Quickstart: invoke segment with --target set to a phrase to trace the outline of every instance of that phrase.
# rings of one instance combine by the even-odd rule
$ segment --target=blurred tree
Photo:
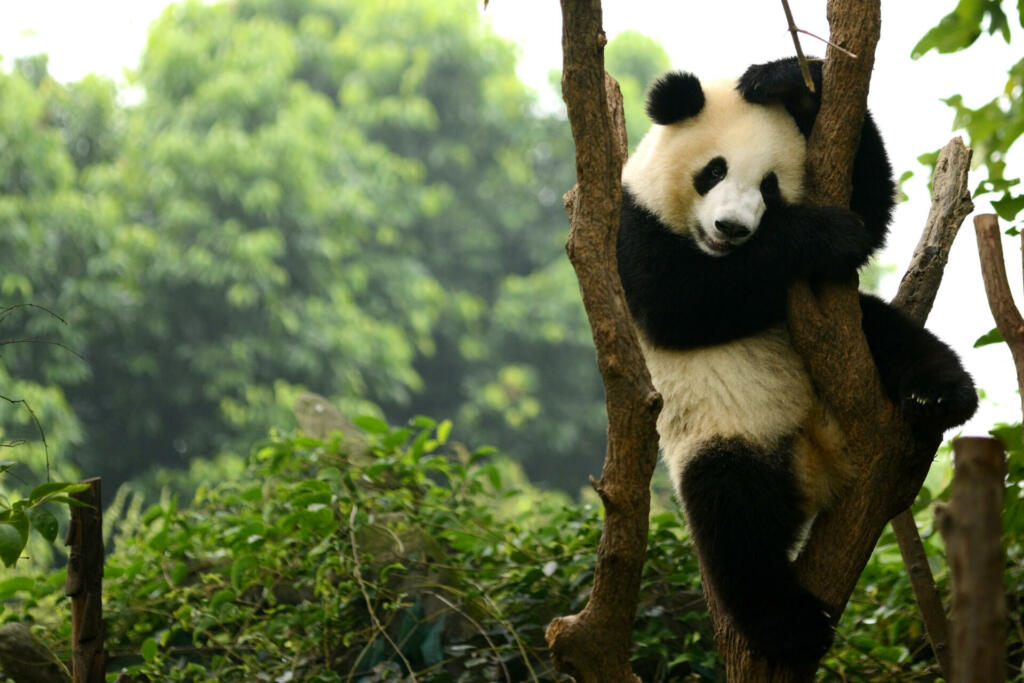
[[[36,351],[19,355],[16,375],[44,384],[60,382],[86,433],[76,455],[86,471],[119,480],[154,464],[184,464],[190,457],[243,448],[271,425],[288,426],[295,393],[305,388],[328,395],[347,412],[368,412],[376,402],[396,421],[418,412],[471,416],[466,426],[520,458],[540,479],[573,487],[601,460],[601,395],[581,307],[561,248],[566,222],[559,197],[572,185],[570,142],[563,120],[538,112],[535,99],[515,76],[514,50],[482,25],[473,0],[364,2],[355,0],[243,0],[221,4],[174,4],[155,22],[135,81],[145,94],[139,105],[122,110],[110,82],[92,77],[63,87],[45,75],[45,59],[26,60],[5,80],[35,104],[17,113],[37,129],[22,140],[20,156],[3,156],[2,200],[34,207],[31,217],[12,208],[6,221],[28,224],[20,247],[0,254],[7,291],[67,314],[66,337],[89,363],[41,362]],[[482,397],[478,391],[521,381],[529,377],[525,408]]]

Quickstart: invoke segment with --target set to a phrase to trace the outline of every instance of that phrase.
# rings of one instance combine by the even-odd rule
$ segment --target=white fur
[[[782,105],[756,105],[746,102],[736,90],[736,80],[714,82],[704,85],[705,105],[697,116],[664,127],[654,123],[624,167],[623,182],[642,205],[653,212],[669,227],[680,234],[694,234],[698,221],[708,235],[715,236],[714,220],[739,216],[741,224],[754,228],[763,210],[759,186],[767,172],[775,172],[783,199],[792,203],[801,200],[804,190],[804,163],[806,148],[804,137]],[[727,177],[702,199],[693,187],[693,176],[716,156],[725,157],[728,165]]]
[[[756,335],[725,344],[683,351],[660,349],[645,344],[645,355],[654,386],[663,397],[664,405],[657,425],[663,448],[663,457],[674,484],[678,485],[682,469],[703,444],[716,437],[738,437],[759,445],[767,445],[796,432],[811,413],[816,403],[815,395],[801,359],[792,348],[786,328],[778,326]]]
[[[718,257],[725,255],[748,240],[755,233],[766,208],[759,184],[753,187],[730,173],[726,178],[717,184],[705,195],[696,197],[693,212],[703,231],[694,235],[697,245],[707,254]],[[727,221],[744,226],[751,232],[740,238],[730,237],[715,228],[717,221]]]

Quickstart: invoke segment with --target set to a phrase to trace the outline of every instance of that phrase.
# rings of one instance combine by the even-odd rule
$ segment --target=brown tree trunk
[[[945,541],[953,588],[952,626],[953,660],[951,683],[1001,683],[1006,678],[1006,638],[1008,617],[1005,592],[1003,587],[1004,557],[1001,539],[1002,529],[1001,518],[1006,470],[1005,454],[1001,443],[995,438],[961,438],[954,443],[954,472],[950,504],[936,507],[936,523]]]
[[[577,277],[596,346],[598,364],[605,387],[608,418],[608,449],[600,481],[592,481],[605,506],[605,518],[590,599],[580,614],[554,619],[545,634],[558,668],[584,683],[595,681],[621,682],[635,680],[629,662],[637,600],[647,540],[650,480],[657,457],[656,419],[662,403],[650,381],[617,274],[615,251],[621,193],[621,168],[627,153],[621,98],[617,84],[605,74],[603,62],[604,35],[599,0],[562,0],[563,26],[563,91],[576,149],[577,187],[565,197],[572,226],[566,248]]]

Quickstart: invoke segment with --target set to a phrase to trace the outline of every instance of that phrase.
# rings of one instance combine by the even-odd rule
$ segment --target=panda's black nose
[[[731,239],[738,239],[746,236],[750,234],[750,229],[743,225],[735,222],[724,220],[715,220],[715,228],[722,234]]]

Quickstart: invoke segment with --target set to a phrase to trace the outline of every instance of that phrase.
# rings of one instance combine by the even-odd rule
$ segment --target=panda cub
[[[884,242],[895,196],[891,167],[872,117],[865,120],[854,166],[851,209],[804,204],[806,141],[821,101],[805,87],[795,59],[752,66],[739,80],[702,84],[693,74],[667,73],[650,87],[646,106],[653,125],[624,167],[617,264],[630,310],[638,328],[652,380],[665,401],[658,423],[663,458],[684,508],[702,564],[724,609],[753,648],[772,659],[791,662],[816,661],[831,644],[832,626],[822,601],[798,584],[789,558],[815,514],[832,501],[853,475],[844,453],[843,434],[816,394],[800,356],[793,350],[785,323],[786,286],[794,280],[847,281]],[[880,299],[862,293],[863,328],[886,391],[914,428],[934,437],[970,418],[978,405],[973,383],[950,348]],[[821,93],[821,62],[812,62],[812,72]]]

